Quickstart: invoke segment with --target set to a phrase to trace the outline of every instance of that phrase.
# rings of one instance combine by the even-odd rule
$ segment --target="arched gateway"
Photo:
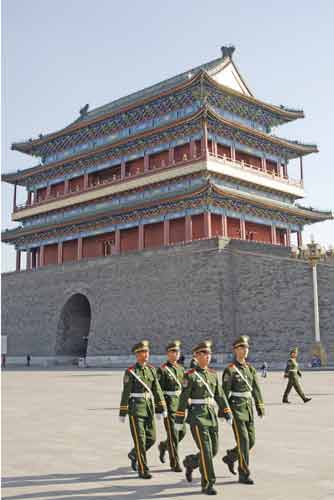
[[[82,357],[86,356],[91,320],[91,308],[88,300],[82,293],[76,293],[69,298],[63,307],[61,312],[57,330],[56,347],[56,356],[75,356]]]

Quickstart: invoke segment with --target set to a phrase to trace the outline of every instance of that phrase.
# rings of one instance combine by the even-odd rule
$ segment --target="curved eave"
[[[212,118],[235,129],[239,129],[251,135],[256,136],[267,141],[280,145],[292,151],[297,153],[297,156],[303,156],[308,154],[320,152],[315,144],[302,144],[296,141],[291,141],[275,136],[269,135],[240,123],[232,121],[222,117],[209,107],[208,110],[208,114],[210,114]]]
[[[331,219],[333,219],[333,212],[325,212],[313,210],[307,208],[294,206],[288,208],[286,205],[279,202],[273,202],[268,200],[268,202],[260,201],[252,199],[252,195],[238,194],[232,194],[217,186],[213,184],[212,188],[214,192],[221,196],[228,196],[228,197],[244,201],[248,201],[255,205],[276,210],[281,210],[289,214],[304,218],[310,220],[310,223],[313,223]]]
[[[11,147],[12,150],[18,151],[26,154],[40,156],[38,152],[38,148],[43,145],[62,135],[69,134],[81,129],[112,117],[116,114],[124,113],[136,107],[147,104],[156,99],[184,89],[192,85],[203,76],[207,81],[217,89],[229,95],[234,96],[246,102],[260,107],[268,111],[277,115],[277,117],[281,117],[281,123],[288,122],[305,117],[303,110],[289,110],[283,107],[269,104],[254,97],[245,95],[231,88],[219,83],[205,70],[201,69],[192,78],[173,87],[149,96],[127,105],[92,118],[83,120],[79,118],[69,125],[55,132],[46,135],[42,138],[33,140],[26,142],[13,143]]]

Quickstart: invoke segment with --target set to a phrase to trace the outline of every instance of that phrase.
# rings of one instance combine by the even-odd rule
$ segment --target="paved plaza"
[[[2,454],[3,498],[19,500],[27,499],[50,500],[155,499],[208,498],[200,492],[200,473],[195,471],[193,484],[186,483],[183,473],[170,473],[167,464],[159,463],[157,446],[149,452],[149,460],[154,477],[149,481],[140,480],[130,469],[127,454],[131,445],[129,426],[118,422],[118,410],[122,380],[122,371],[85,369],[69,370],[31,370],[27,369],[17,370],[9,369],[2,373]],[[252,473],[256,482],[254,486],[239,485],[221,461],[223,451],[234,444],[230,426],[220,422],[220,451],[215,460],[218,493],[227,499],[286,500],[329,500],[334,498],[334,371],[330,372],[304,372],[302,382],[307,394],[314,398],[309,404],[303,404],[293,393],[290,405],[281,405],[281,395],[286,382],[280,373],[270,373],[267,379],[261,379],[267,411],[265,420],[257,419],[257,441],[255,450],[251,454]],[[189,431],[180,448],[180,456],[196,450]],[[158,440],[164,436],[163,424],[158,421]]]

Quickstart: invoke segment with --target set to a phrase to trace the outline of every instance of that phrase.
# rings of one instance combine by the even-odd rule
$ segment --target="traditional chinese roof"
[[[89,127],[98,122],[119,113],[124,113],[134,107],[150,103],[158,97],[175,92],[194,84],[195,81],[204,76],[208,82],[219,91],[233,98],[240,100],[241,105],[246,103],[250,106],[255,106],[266,115],[265,122],[276,125],[304,117],[303,111],[287,108],[283,106],[277,106],[266,103],[254,97],[248,87],[232,59],[234,47],[222,47],[222,56],[173,77],[100,107],[88,112],[89,106],[84,106],[80,111],[80,117],[61,130],[45,135],[40,134],[39,138],[12,144],[12,149],[31,155],[43,156],[42,146],[60,136],[71,134],[79,130]]]
[[[176,121],[159,128],[138,134],[130,139],[126,138],[116,142],[111,145],[97,147],[92,151],[82,153],[68,159],[46,165],[38,165],[32,168],[2,175],[2,180],[9,183],[16,183],[20,185],[27,185],[32,177],[47,175],[47,172],[53,172],[56,176],[56,171],[62,168],[69,172],[71,168],[81,169],[86,166],[85,162],[95,161],[100,156],[111,158],[119,158],[127,151],[144,150],[151,144],[164,140],[169,140],[177,134],[182,135],[190,134],[195,130],[200,130],[205,120],[208,124],[209,133],[217,134],[244,144],[248,146],[256,147],[263,151],[273,154],[284,156],[288,158],[294,158],[312,153],[318,152],[317,146],[313,144],[303,144],[296,141],[291,141],[267,134],[258,130],[225,118],[205,103],[198,111],[187,117]]]

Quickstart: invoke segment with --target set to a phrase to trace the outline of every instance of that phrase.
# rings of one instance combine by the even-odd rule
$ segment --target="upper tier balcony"
[[[286,167],[267,160],[258,158],[256,162],[248,162],[241,158],[248,156],[241,152],[233,151],[229,154],[220,154],[216,146],[209,141],[209,149],[203,152],[198,145],[185,144],[177,154],[173,154],[169,149],[149,158],[144,157],[116,167],[112,167],[108,170],[87,174],[40,189],[34,193],[34,197],[30,192],[27,203],[20,205],[14,204],[12,219],[16,221],[51,211],[65,208],[74,205],[88,202],[130,190],[144,187],[156,183],[206,170],[234,181],[241,181],[255,186],[260,190],[268,190],[298,198],[304,197],[303,181],[291,179],[287,175]]]

